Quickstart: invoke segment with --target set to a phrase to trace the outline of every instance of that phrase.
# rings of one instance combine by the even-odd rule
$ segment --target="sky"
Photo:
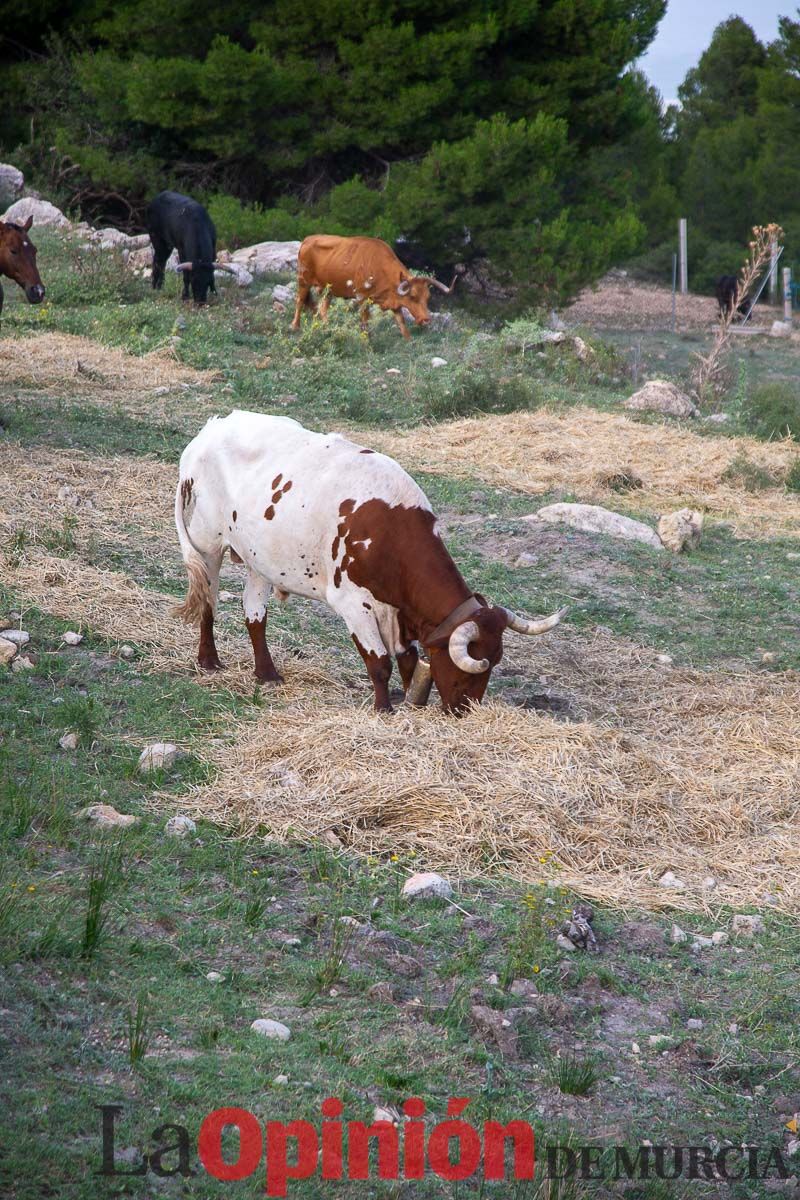
[[[771,41],[777,36],[779,15],[797,16],[798,0],[668,0],[667,11],[659,26],[656,37],[647,52],[637,64],[657,87],[666,103],[673,102],[677,96],[677,89],[689,69],[695,66],[703,50],[707,47],[715,27],[730,16],[738,15],[748,22],[762,41]]]

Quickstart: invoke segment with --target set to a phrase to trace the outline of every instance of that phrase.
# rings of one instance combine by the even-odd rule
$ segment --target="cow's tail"
[[[173,614],[188,624],[199,624],[206,611],[214,608],[214,599],[209,578],[207,566],[203,558],[190,539],[184,520],[184,494],[180,480],[176,491],[175,508],[175,521],[182,554],[189,579],[189,584],[186,598],[183,603],[173,608]]]

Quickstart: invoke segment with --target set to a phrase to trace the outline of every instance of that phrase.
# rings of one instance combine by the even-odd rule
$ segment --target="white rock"
[[[165,826],[165,834],[169,836],[179,837],[183,837],[197,832],[197,827],[194,821],[190,817],[183,815],[175,815],[168,820]]]
[[[657,1034],[655,1035],[650,1035],[648,1039],[648,1043],[651,1047],[658,1048],[665,1048],[672,1045],[672,1039],[668,1036],[664,1034]]]
[[[206,979],[211,982],[219,982],[223,979],[223,975],[219,972],[213,970],[206,973]]]
[[[574,943],[565,934],[559,934],[556,939],[556,944],[558,948],[567,952],[571,952],[577,949]]]
[[[0,163],[0,203],[7,204],[12,204],[21,196],[24,186],[24,175],[19,169],[10,164]]]
[[[573,342],[577,358],[581,361],[587,361],[594,353],[591,347],[579,336],[574,336]]]
[[[758,933],[764,933],[764,927],[763,919],[758,915],[735,914],[732,919],[731,926],[733,932],[747,937],[751,937]]]
[[[698,934],[694,934],[694,939],[692,945],[692,950],[697,951],[704,949],[710,948],[715,945],[712,937]]]
[[[709,415],[706,420],[713,423],[720,424],[728,423],[731,419],[729,414],[724,412],[718,412]]]
[[[226,279],[234,279],[238,287],[242,288],[251,286],[254,280],[254,276],[243,263],[232,261],[226,264],[226,271],[216,271],[217,278],[223,281]]]
[[[527,552],[522,552],[517,558],[514,563],[514,567],[525,567],[537,565],[539,561],[539,557],[537,555]]]
[[[717,882],[715,878],[711,876],[707,876],[702,880],[701,885],[702,890],[714,890],[717,886]]]
[[[280,284],[273,286],[272,293],[273,297],[281,303],[288,304],[294,303],[296,296],[296,287],[292,284],[289,285]]]
[[[10,663],[19,650],[16,644],[3,636],[0,636],[0,664],[4,665]]]
[[[711,939],[714,946],[722,945],[728,941],[728,934],[723,931],[714,931],[711,936]]]
[[[490,986],[498,987],[499,983],[499,978],[496,974],[492,974],[486,979],[486,983]]]
[[[634,1040],[631,1044],[632,1053],[636,1055],[640,1055],[640,1046]]]
[[[702,1030],[704,1023],[702,1019],[694,1018],[687,1019],[686,1025],[687,1029],[695,1031]]]
[[[74,646],[79,644],[83,639],[83,635],[74,631],[66,631],[63,635],[63,640],[67,645]]]
[[[241,264],[255,277],[270,273],[291,272],[296,271],[298,254],[301,242],[297,241],[282,242],[266,241],[232,252],[232,262]]]
[[[129,814],[121,814],[112,806],[105,804],[93,804],[81,810],[78,814],[79,818],[89,820],[101,828],[128,827],[136,823],[139,818]]]
[[[770,330],[770,336],[778,338],[789,338],[792,334],[792,323],[781,320],[777,320],[772,323]]]
[[[29,216],[33,217],[33,226],[54,226],[66,229],[71,228],[71,224],[62,212],[48,201],[36,199],[32,197],[23,197],[10,206],[0,219],[4,222],[13,222],[19,224],[26,222]]]
[[[671,655],[667,654],[658,654],[657,657],[657,662],[662,665],[672,665],[674,660]]]
[[[80,741],[80,734],[74,730],[63,734],[59,741],[59,746],[65,750],[74,750],[77,748]]]
[[[34,663],[28,656],[18,655],[12,660],[11,665],[12,671],[17,672],[25,671],[34,669]]]
[[[439,874],[431,872],[416,873],[405,881],[402,890],[402,895],[408,899],[427,899],[436,897],[446,899],[452,898],[453,889],[450,883]]]
[[[218,597],[219,601],[224,602],[229,602],[236,599],[235,593],[225,590],[219,591]]]
[[[684,890],[686,885],[684,881],[677,877],[673,872],[668,870],[660,878],[658,882],[660,887],[675,890]]]
[[[443,358],[438,356],[431,357],[431,366],[435,368],[441,367],[447,365],[447,360]]]
[[[676,553],[695,549],[700,543],[702,535],[704,518],[702,513],[688,508],[684,508],[675,512],[660,516],[657,528],[658,536],[665,547]]]
[[[651,380],[624,402],[623,407],[629,410],[640,411],[651,411],[679,417],[697,416],[699,411],[691,399],[674,384],[664,380]]]
[[[148,773],[156,770],[169,768],[175,761],[178,755],[178,748],[172,743],[156,743],[147,747],[141,752],[138,762],[137,770],[141,773]]]
[[[673,944],[679,944],[688,941],[688,934],[675,923],[672,925],[671,936],[671,940]]]
[[[135,655],[135,651],[133,647],[127,644],[123,644],[119,650],[119,655],[124,659],[132,659]]]
[[[403,372],[397,368],[387,368],[385,373],[391,375],[396,376],[400,376]]]
[[[2,636],[5,640],[14,643],[18,648],[27,645],[30,640],[30,635],[27,631],[16,629],[8,629],[3,631]]]
[[[660,551],[663,547],[658,535],[648,525],[599,506],[576,503],[557,503],[540,508],[535,516],[539,519],[552,523],[561,523],[586,532],[603,534],[625,540],[635,540],[640,541]]]
[[[283,1041],[288,1041],[291,1036],[291,1032],[288,1026],[274,1019],[258,1019],[252,1022],[251,1029],[258,1034],[267,1038]]]
[[[284,1074],[280,1074],[275,1076],[273,1080],[273,1084],[277,1086],[286,1086],[289,1082],[289,1077]]]

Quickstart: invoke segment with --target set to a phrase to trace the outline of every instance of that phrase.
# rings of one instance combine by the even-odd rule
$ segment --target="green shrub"
[[[216,227],[218,245],[223,248],[234,249],[264,241],[277,241],[300,240],[310,232],[315,222],[307,216],[292,212],[286,207],[266,208],[259,204],[243,204],[233,196],[221,193],[211,196],[207,201],[206,206]]]
[[[792,465],[785,479],[785,485],[788,490],[795,493],[800,493],[800,457]]]
[[[765,440],[788,437],[800,440],[800,389],[783,382],[773,382],[763,384],[753,389],[742,406],[742,418],[748,430],[756,436]]]
[[[735,457],[721,476],[722,481],[741,488],[748,492],[756,492],[775,487],[778,482],[771,472],[753,461],[744,454],[740,454]]]
[[[443,420],[483,413],[509,412],[533,408],[541,401],[535,384],[518,376],[498,377],[488,371],[465,365],[450,373],[440,368],[424,382],[420,399],[425,415],[435,420]]]

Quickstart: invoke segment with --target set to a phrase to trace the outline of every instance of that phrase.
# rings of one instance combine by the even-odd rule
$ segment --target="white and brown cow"
[[[490,606],[468,587],[438,534],[435,517],[422,490],[395,461],[337,435],[310,432],[290,418],[235,411],[225,418],[212,418],[182,454],[175,506],[176,526],[190,582],[186,602],[176,611],[187,621],[200,624],[199,665],[208,670],[220,668],[212,629],[221,562],[226,551],[247,567],[243,612],[254,650],[256,677],[263,681],[281,681],[265,640],[267,604],[272,590],[281,601],[290,594],[323,600],[345,621],[373,683],[376,710],[391,710],[388,687],[394,655],[407,692],[418,660],[418,643],[428,652],[432,677],[446,711],[459,712],[484,695],[491,671],[502,657],[502,635],[507,628],[526,634],[541,634],[557,624],[564,610],[540,621],[529,621],[500,606]]]

